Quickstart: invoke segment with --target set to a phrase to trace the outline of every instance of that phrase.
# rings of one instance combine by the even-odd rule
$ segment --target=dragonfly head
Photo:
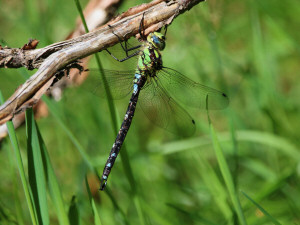
[[[153,32],[155,33],[150,33],[147,38],[147,41],[154,47],[160,50],[163,50],[165,47],[165,36],[162,34],[158,32]]]

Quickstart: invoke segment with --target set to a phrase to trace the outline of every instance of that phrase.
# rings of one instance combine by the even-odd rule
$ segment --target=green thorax
[[[155,33],[150,33],[147,38],[147,41],[145,41],[144,46],[138,58],[138,63],[136,71],[136,73],[143,75],[147,75],[154,76],[156,72],[162,68],[162,61],[161,57],[160,50],[163,50],[165,46],[165,39],[163,35],[157,32],[153,32]]]

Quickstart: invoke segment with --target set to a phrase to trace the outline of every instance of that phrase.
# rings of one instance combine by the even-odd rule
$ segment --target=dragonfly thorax
[[[146,45],[140,56],[138,60],[138,71],[143,74],[151,77],[155,76],[156,72],[162,69],[162,58],[160,53],[158,49],[152,47],[154,46],[151,45]]]
[[[153,77],[155,76],[157,71],[161,70],[163,66],[162,61],[162,59],[160,51],[164,49],[165,47],[165,36],[162,34],[158,32],[153,32],[155,33],[150,33],[147,37],[147,41],[144,42],[143,48],[139,57],[138,62],[137,72],[141,74],[143,74],[147,76]]]

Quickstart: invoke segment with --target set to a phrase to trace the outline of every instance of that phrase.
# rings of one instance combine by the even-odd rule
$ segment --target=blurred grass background
[[[242,224],[223,170],[218,149],[224,153],[232,178],[232,183],[241,204],[243,214],[247,224],[272,224],[278,221],[282,224],[300,224],[299,154],[300,138],[300,85],[299,72],[300,38],[298,16],[300,12],[300,5],[296,0],[234,1],[208,1],[198,5],[179,17],[168,27],[167,46],[163,53],[164,65],[176,69],[195,81],[226,92],[230,98],[230,105],[226,110],[209,112],[214,129],[210,129],[205,111],[187,109],[196,120],[197,132],[192,138],[181,139],[151,124],[141,111],[137,112],[125,142],[135,180],[136,190],[131,189],[120,159],[116,163],[108,183],[114,202],[108,193],[92,190],[99,185],[91,165],[101,174],[103,167],[115,138],[107,105],[104,99],[95,96],[83,87],[67,89],[60,102],[50,102],[56,109],[48,117],[36,121],[49,155],[61,193],[65,209],[73,219],[69,224],[92,224],[97,211],[102,224]],[[0,40],[11,47],[21,47],[30,37],[40,40],[39,48],[63,40],[73,28],[78,12],[73,1],[14,1],[0,0]],[[31,220],[13,155],[10,141],[8,137],[1,143],[0,156],[0,224],[29,224]],[[0,69],[0,89],[6,99],[23,82],[28,72],[23,69],[14,70]],[[16,131],[26,173],[30,168],[25,125]],[[50,224],[64,224],[57,214],[55,202],[51,191],[46,195]],[[123,117],[129,100],[115,101],[120,121]],[[85,160],[66,131],[61,124],[64,124],[78,142],[87,156]],[[125,1],[120,7],[119,12],[146,1]],[[104,57],[100,52],[100,56],[107,69],[112,69]],[[85,174],[91,189],[91,195],[86,191]],[[95,63],[91,61],[91,67],[95,67]],[[81,1],[83,7],[87,1]]]

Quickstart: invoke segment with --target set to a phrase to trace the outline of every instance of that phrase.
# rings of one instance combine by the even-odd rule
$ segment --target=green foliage
[[[297,1],[290,0],[284,1],[235,1],[207,1],[196,6],[176,19],[168,28],[166,47],[163,53],[164,64],[181,72],[193,80],[226,92],[230,99],[230,107],[224,111],[209,111],[210,124],[204,111],[194,111],[188,108],[197,123],[197,132],[192,138],[182,139],[152,125],[138,108],[125,142],[127,152],[121,150],[122,159],[118,159],[108,181],[108,190],[100,193],[98,180],[116,135],[113,123],[121,124],[129,98],[114,102],[110,107],[116,110],[117,120],[112,123],[107,101],[94,95],[84,87],[66,89],[61,101],[57,102],[44,97],[49,110],[49,116],[35,121],[30,109],[26,114],[26,127],[21,127],[15,132],[11,122],[6,123],[9,129],[9,138],[2,140],[0,152],[0,224],[7,224],[203,224],[300,224],[299,153],[300,102],[299,56],[300,52],[298,25],[300,6]],[[1,46],[20,47],[30,38],[39,39],[41,47],[63,39],[72,30],[78,12],[75,3],[70,1],[0,1]],[[26,70],[0,69],[0,89],[6,99],[28,76]],[[99,58],[106,69],[118,69],[124,66],[113,62],[101,52]],[[118,11],[123,11],[143,1],[126,1]],[[94,81],[89,78],[84,86],[94,85]],[[92,61],[90,67],[95,67],[96,63]]]

